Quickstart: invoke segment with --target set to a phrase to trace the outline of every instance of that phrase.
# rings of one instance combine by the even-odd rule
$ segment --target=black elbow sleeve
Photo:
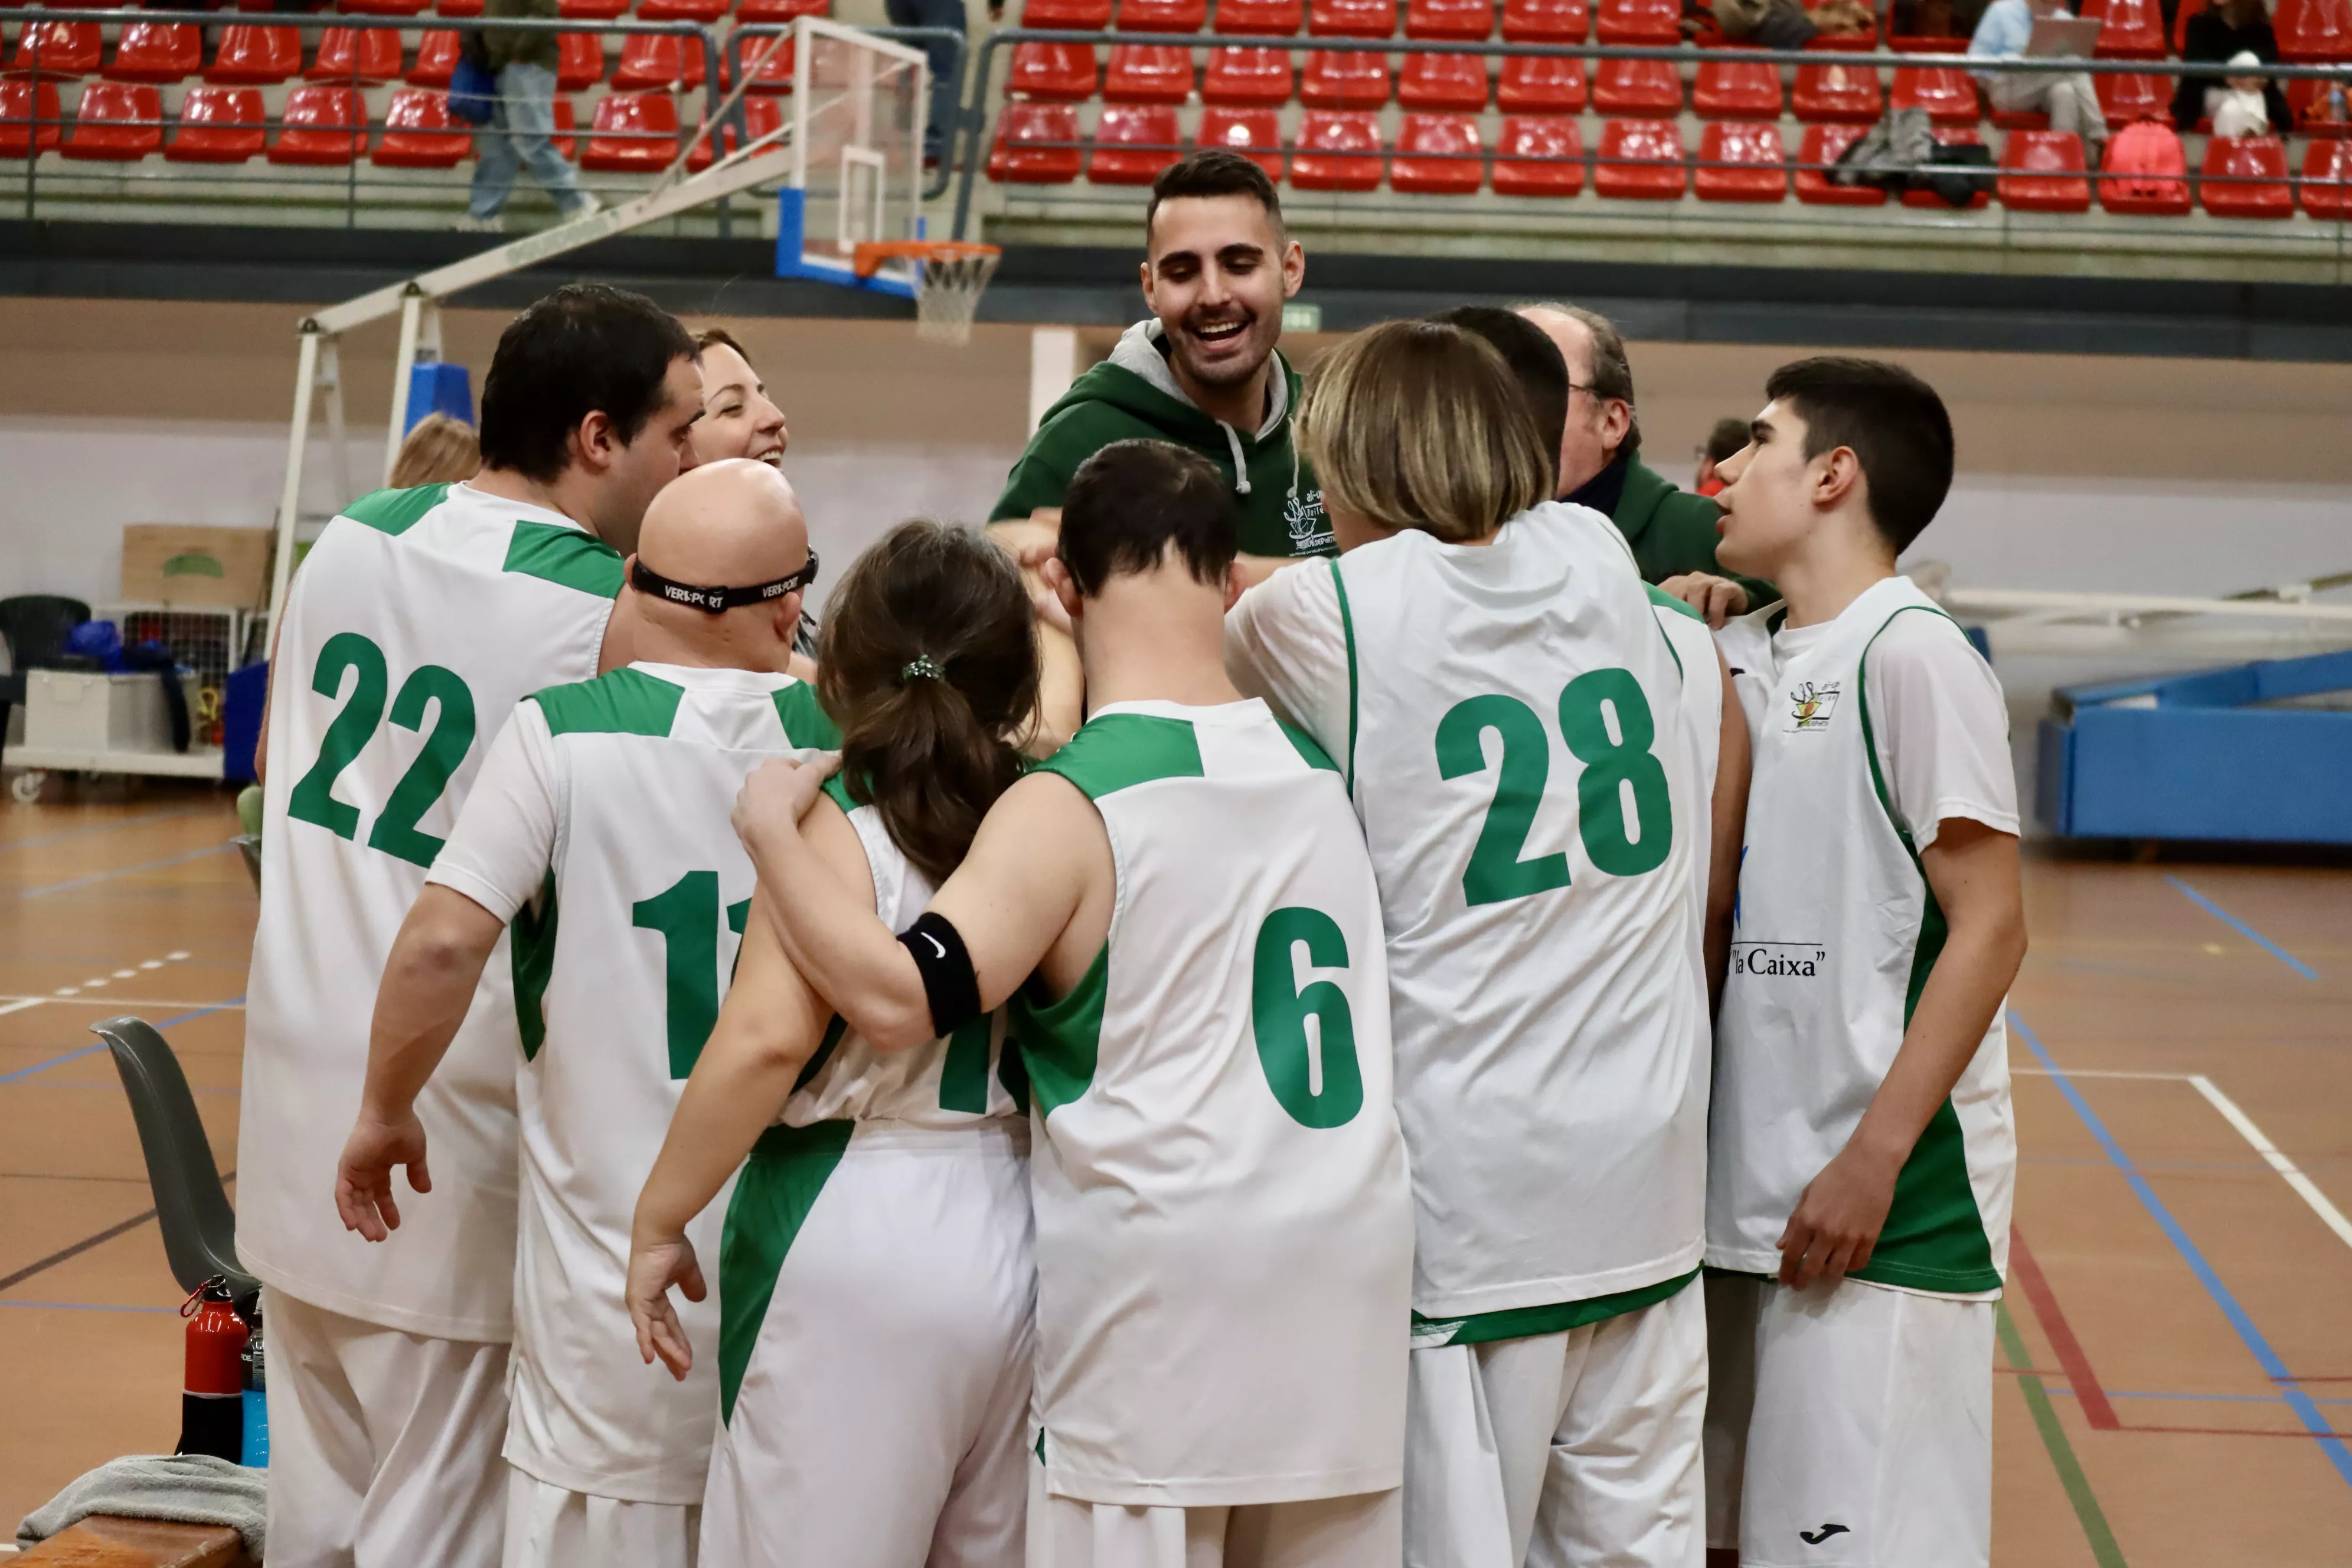
[[[908,950],[916,963],[925,990],[934,1037],[941,1039],[982,1013],[976,973],[965,944],[953,924],[938,913],[928,910],[896,939]]]

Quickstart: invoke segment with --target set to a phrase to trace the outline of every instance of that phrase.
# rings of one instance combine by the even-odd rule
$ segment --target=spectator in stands
[[[1874,11],[1858,0],[1827,0],[1811,8],[1796,0],[1712,0],[1711,10],[1717,26],[1727,38],[1757,47],[1781,49],[1805,49],[1817,35],[1874,32],[1876,25]]]
[[[1518,312],[1545,331],[1559,349],[1569,374],[1569,397],[1559,460],[1559,499],[1591,507],[1612,518],[1626,539],[1644,579],[1654,584],[1696,573],[1719,574],[1716,552],[1720,510],[1712,500],[1679,490],[1641,461],[1633,382],[1622,339],[1606,316],[1559,302],[1523,305]],[[1766,583],[1725,579],[1718,594],[1734,615],[1778,595]]]
[[[1717,472],[1717,466],[1745,447],[1749,439],[1748,426],[1746,421],[1728,417],[1717,422],[1698,453],[1694,489],[1697,495],[1712,498],[1726,487]]]
[[[2052,130],[2076,133],[2084,142],[2088,166],[2098,168],[2106,119],[2088,72],[1975,72],[1995,110],[2003,113],[2041,112],[2048,115]],[[1968,50],[1969,57],[1989,59],[2021,59],[2037,20],[2069,15],[2064,0],[1991,0],[1978,26]]]
[[[575,171],[553,145],[558,36],[551,32],[492,31],[480,35],[498,86],[490,121],[478,135],[479,160],[471,185],[467,215],[456,226],[466,232],[498,232],[503,229],[503,209],[514,185],[519,163],[551,195],[563,220],[602,209],[600,199],[579,189]],[[484,0],[485,18],[558,18],[558,0]]]
[[[2275,63],[2279,60],[2278,43],[2263,0],[2219,0],[2189,17],[2186,26],[2180,58],[2191,61],[2221,61],[2236,64],[2238,55],[2251,55],[2254,62]],[[2175,126],[2183,132],[2191,132],[2218,110],[2220,99],[2229,90],[2222,78],[2202,75],[2185,75],[2179,79],[2171,111]],[[2288,107],[2277,85],[2265,81],[2262,86],[2268,125],[2284,129],[2290,124]]]
[[[2222,79],[2223,92],[2207,94],[2207,107],[2211,121],[2211,135],[2231,138],[2272,135],[2273,124],[2265,96],[2266,78],[2258,70],[2249,69],[2262,63],[2249,51],[2241,51],[2226,63],[2241,70]]]
[[[471,425],[437,412],[426,415],[413,426],[397,452],[388,484],[389,489],[404,489],[434,483],[457,483],[472,479],[480,468],[480,452],[477,433]]]
[[[936,167],[942,160],[960,105],[960,63],[966,52],[956,44],[941,38],[925,38],[916,42],[928,57],[931,83],[930,100],[926,111],[924,155],[926,167]],[[890,26],[948,28],[961,36],[967,33],[966,0],[883,0],[887,18]],[[1001,21],[1003,14],[1003,0],[988,0],[991,22]]]

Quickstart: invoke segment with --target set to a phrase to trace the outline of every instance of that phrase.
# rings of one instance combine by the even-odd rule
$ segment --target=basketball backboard
[[[780,195],[776,274],[912,297],[915,288],[912,262],[896,258],[864,277],[855,264],[857,245],[922,238],[923,143],[929,88],[926,58],[920,50],[822,18],[803,16],[794,22],[790,179]]]

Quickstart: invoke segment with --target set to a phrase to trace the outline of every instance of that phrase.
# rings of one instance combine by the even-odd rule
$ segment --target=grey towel
[[[79,1477],[49,1502],[25,1518],[16,1532],[19,1547],[28,1547],[97,1514],[232,1527],[243,1537],[247,1554],[258,1563],[266,1558],[267,1472],[209,1456],[125,1456]]]

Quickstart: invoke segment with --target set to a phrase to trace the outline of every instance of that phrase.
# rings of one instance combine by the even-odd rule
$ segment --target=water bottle
[[[269,1448],[263,1319],[257,1300],[251,1313],[251,1331],[243,1357],[242,1420],[242,1464],[250,1468],[268,1468]]]
[[[186,1320],[182,1431],[175,1453],[210,1455],[238,1463],[242,1455],[244,1354],[250,1336],[247,1325],[236,1310],[226,1279],[217,1276],[205,1281],[183,1304],[180,1314]]]

